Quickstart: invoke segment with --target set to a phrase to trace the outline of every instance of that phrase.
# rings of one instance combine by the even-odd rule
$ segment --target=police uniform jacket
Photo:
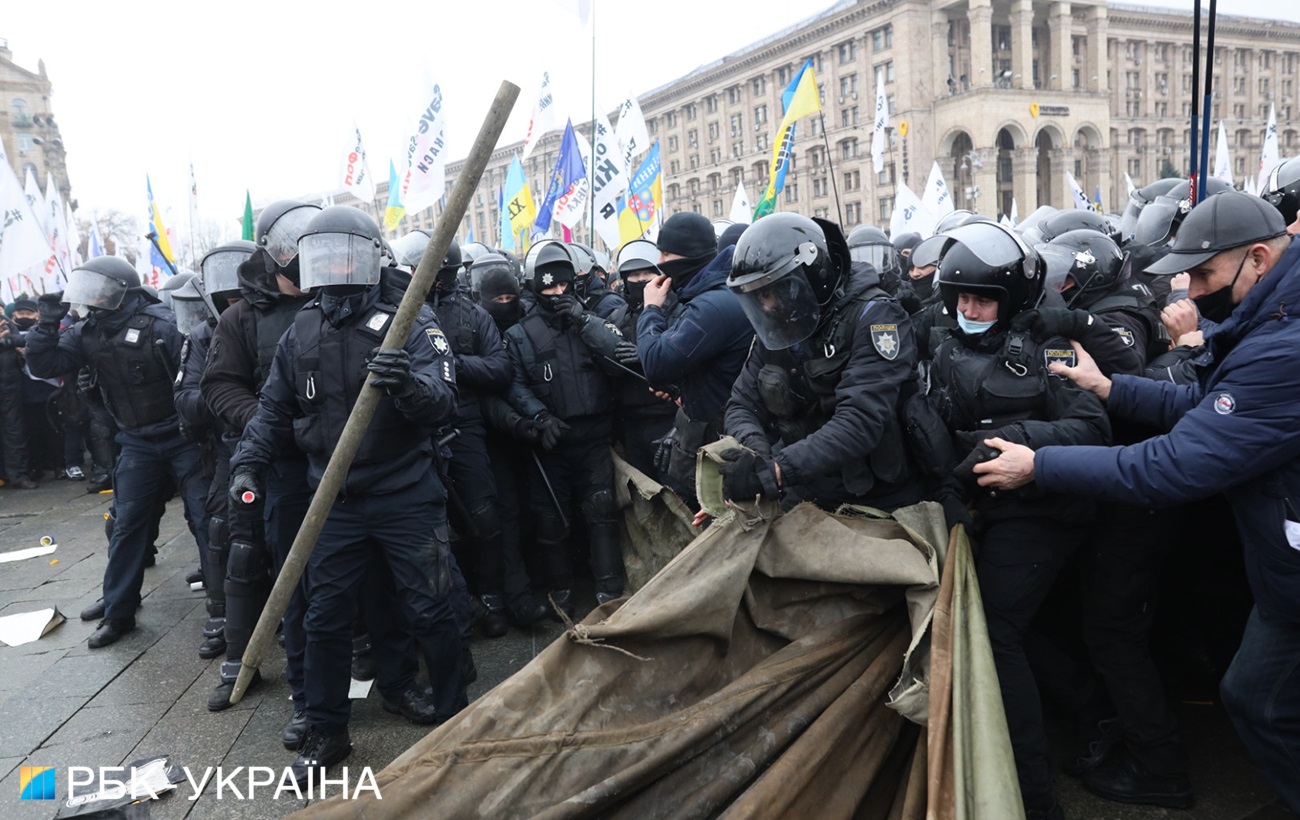
[[[431,297],[439,325],[449,341],[455,358],[460,399],[457,422],[483,422],[482,398],[487,395],[505,393],[511,382],[512,368],[503,341],[494,321],[485,309],[475,303],[459,284],[454,292]]]
[[[532,419],[547,413],[566,421],[578,418],[610,414],[612,407],[611,373],[619,371],[610,363],[616,346],[622,339],[621,332],[614,326],[592,314],[584,314],[582,324],[576,327],[550,311],[538,300],[529,305],[523,318],[506,332],[506,345],[513,371],[508,401],[521,416]]]
[[[1247,574],[1259,611],[1266,617],[1300,622],[1300,412],[1300,272],[1300,243],[1295,244],[1213,333],[1199,362],[1197,383],[1181,385],[1128,376],[1115,376],[1107,407],[1113,415],[1159,424],[1167,434],[1125,447],[1043,448],[1035,453],[1035,481],[1045,488],[1155,506],[1171,506],[1227,492],[1243,542]]]

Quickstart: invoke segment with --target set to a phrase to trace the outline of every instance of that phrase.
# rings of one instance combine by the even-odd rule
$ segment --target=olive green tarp
[[[832,515],[806,504],[774,519],[753,510],[726,512],[631,597],[597,609],[508,679],[408,750],[376,776],[382,799],[328,800],[300,812],[303,818],[384,817],[706,817],[1015,818],[1023,816],[968,546],[960,532],[947,542],[938,505],[922,504],[882,518],[848,510]],[[936,569],[946,553],[942,587]]]

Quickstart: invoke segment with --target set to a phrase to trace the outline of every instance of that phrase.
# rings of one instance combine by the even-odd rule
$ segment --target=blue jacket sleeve
[[[87,361],[83,353],[80,338],[83,324],[79,323],[62,331],[45,324],[39,323],[27,333],[26,345],[26,362],[32,375],[42,378],[55,378],[80,369]]]
[[[1107,402],[1107,410],[1115,416],[1169,430],[1176,424],[1178,420],[1201,401],[1201,387],[1197,384],[1183,385],[1141,377],[1117,374],[1113,379],[1111,392]]]
[[[658,308],[648,307],[643,311],[637,325],[637,347],[644,374],[651,383],[677,383],[731,346],[733,335],[724,331],[731,323],[718,308],[714,291],[709,291],[684,303],[680,313],[670,325],[667,318]],[[719,292],[723,298],[736,299],[730,292]]]
[[[426,331],[436,331],[438,326],[432,311],[424,307],[409,333],[404,347],[410,357],[412,376],[420,386],[405,398],[394,398],[394,406],[408,421],[435,429],[447,424],[453,419],[458,406],[459,396],[456,386],[456,367],[452,353],[439,353],[427,339]]]

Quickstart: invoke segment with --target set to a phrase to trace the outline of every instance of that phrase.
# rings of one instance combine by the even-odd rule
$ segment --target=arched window
[[[15,98],[11,103],[11,109],[12,123],[15,125],[31,125],[31,120],[30,112],[26,101],[20,98]]]

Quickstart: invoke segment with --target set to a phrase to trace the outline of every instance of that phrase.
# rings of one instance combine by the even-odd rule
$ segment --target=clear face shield
[[[205,288],[210,293],[230,291],[239,291],[238,273],[239,266],[249,258],[250,254],[242,251],[216,251],[204,256],[201,265],[201,273]]]
[[[878,273],[899,268],[899,260],[897,251],[892,245],[880,244],[869,244],[849,248],[851,261],[870,263]]]
[[[761,342],[770,350],[786,349],[807,339],[815,332],[820,321],[820,309],[815,291],[801,268],[772,281],[746,290],[732,288]]]
[[[63,293],[63,302],[72,305],[108,310],[115,310],[120,306],[128,289],[122,282],[88,269],[79,268],[73,270],[69,275],[67,285]]]
[[[321,233],[303,236],[299,243],[301,274],[301,289],[306,290],[322,287],[341,286],[368,286],[378,283],[380,278],[381,249],[373,239],[355,234],[339,233]]]
[[[301,206],[287,211],[271,226],[262,245],[265,251],[280,268],[286,267],[299,252],[298,241],[307,228],[308,224],[315,215],[319,213],[320,209],[312,206]]]
[[[1082,292],[1082,279],[1087,278],[1089,262],[1095,263],[1095,259],[1089,251],[1082,252],[1049,243],[1037,245],[1035,249],[1043,260],[1046,270],[1042,301],[1042,305],[1050,307],[1071,307]]]
[[[391,243],[391,247],[396,263],[413,269],[417,267],[430,241],[430,236],[422,231],[417,230],[409,233]]]
[[[172,309],[176,317],[177,327],[183,335],[189,336],[193,329],[214,316],[207,301],[201,298],[184,297],[177,295],[172,298]]]
[[[1190,202],[1163,195],[1157,197],[1143,208],[1135,226],[1133,241],[1138,245],[1155,246],[1165,244],[1171,237],[1175,220],[1190,211]]]

